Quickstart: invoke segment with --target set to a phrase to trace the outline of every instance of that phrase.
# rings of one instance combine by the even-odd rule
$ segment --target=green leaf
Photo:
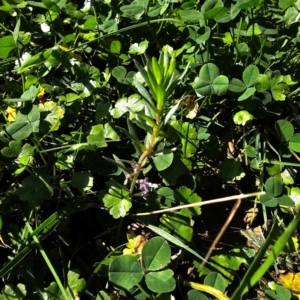
[[[116,78],[118,82],[123,83],[127,73],[127,69],[126,71],[125,67],[121,66],[119,66],[115,67],[112,71],[112,76]]]
[[[215,78],[212,84],[212,86],[214,90],[215,94],[217,94],[219,96],[224,95],[226,93],[228,86],[229,82],[228,77],[227,77],[223,75],[219,75],[219,76]]]
[[[9,143],[9,147],[3,147],[5,148],[1,149],[1,152],[4,156],[9,158],[18,157],[21,151],[22,143],[21,141],[12,141],[10,142]]]
[[[225,180],[230,182],[234,180],[241,180],[245,175],[243,168],[240,162],[235,160],[236,159],[225,159],[222,163],[220,169],[220,176]]]
[[[160,85],[162,82],[163,76],[162,78],[163,74],[163,71],[158,63],[156,58],[154,57],[152,57],[152,66],[153,74],[155,78],[158,85]],[[150,71],[149,69],[148,72]]]
[[[120,7],[120,9],[124,14],[129,16],[132,17],[136,17],[137,20],[144,12],[144,8],[143,6],[131,4],[132,5],[124,5]]]
[[[209,27],[205,26],[203,27],[201,27],[197,33],[198,33],[198,35],[195,41],[196,41],[197,44],[201,44],[208,40],[210,36],[211,32],[211,29]]]
[[[142,260],[145,267],[147,271],[156,271],[162,269],[170,262],[171,256],[171,250],[169,245],[167,241],[161,237],[155,237],[147,241],[142,250]]]
[[[67,275],[68,279],[68,287],[72,290],[66,289],[65,288],[65,292],[71,300],[73,294],[74,295],[83,290],[85,287],[85,279],[78,279],[80,275],[79,274],[75,272],[70,270]],[[63,300],[65,299],[59,287],[56,282],[52,282],[48,288],[47,289],[47,293],[49,297],[53,300]],[[72,295],[71,294],[72,291]]]
[[[285,169],[280,175],[281,175],[281,177],[283,184],[288,185],[292,185],[294,184],[294,180],[291,173],[290,173],[289,169]]]
[[[194,261],[194,265],[198,272],[201,277],[207,275],[211,274],[212,272],[217,271],[222,276],[224,280],[226,285],[231,284],[234,279],[235,270],[236,271],[240,269],[241,264],[248,264],[248,258],[243,249],[237,248],[230,251],[225,253],[226,254],[215,255],[210,258],[210,264],[206,264],[205,266],[201,266],[201,263],[198,261]]]
[[[212,94],[213,93],[213,89],[212,85],[214,80],[219,76],[219,71],[218,67],[214,64],[213,63],[209,63],[204,65],[203,65],[199,73],[199,77],[195,79],[194,83],[193,84],[193,88],[200,94],[204,96],[207,96]]]
[[[298,134],[295,134],[291,137],[289,141],[289,145],[290,149],[296,152],[300,152],[300,133],[296,133]]]
[[[48,10],[59,13],[64,6],[67,1],[68,0],[42,0],[43,3]]]
[[[161,110],[164,109],[166,100],[166,92],[162,85],[157,85],[156,97],[157,103],[157,110]]]
[[[172,163],[173,161],[174,155],[172,151],[171,153],[165,154],[160,154],[155,157],[153,161],[155,165],[157,170],[160,171],[167,169]]]
[[[282,183],[276,176],[268,178],[265,184],[265,187],[268,194],[274,197],[275,197],[279,196],[282,192],[282,187],[283,189]]]
[[[85,192],[89,190],[93,187],[94,179],[91,173],[86,171],[84,172],[78,172],[74,173],[73,178],[72,176],[71,182],[72,186],[76,188],[81,192]]]
[[[252,146],[248,145],[245,150],[245,151],[247,155],[247,156],[252,158],[256,157],[256,149]]]
[[[203,14],[202,16],[201,12],[194,10],[183,10],[180,14],[181,18],[182,18],[186,19],[190,21],[194,21],[199,22],[202,18],[203,20]]]
[[[96,18],[94,17],[90,17],[92,18],[87,19],[81,28],[85,30],[94,30],[98,24],[98,22]]]
[[[255,87],[249,87],[251,88],[247,88],[245,92],[238,98],[238,101],[243,101],[247,99],[252,96],[255,92],[256,91]]]
[[[134,94],[126,98],[124,97],[118,100],[115,105],[115,108],[110,111],[111,115],[115,118],[119,118],[125,113],[129,111],[128,108],[129,106],[133,112],[138,112],[143,110],[145,106],[145,104],[138,94]],[[130,112],[129,120],[130,119],[131,120],[135,118],[135,117],[134,113]]]
[[[31,173],[31,175],[25,178],[22,182],[22,186],[18,190],[18,194],[21,200],[28,202],[31,207],[40,206],[45,199],[49,198],[53,194],[53,190],[50,184],[50,180],[49,176],[44,169],[40,169],[35,173]]]
[[[111,53],[118,54],[120,54],[122,46],[120,41],[116,40],[115,40],[111,43],[110,48]]]
[[[44,52],[37,54],[34,56],[28,59],[23,63],[22,64],[18,70],[18,74],[20,74],[33,67],[41,64],[44,63],[51,57],[52,51],[58,50],[59,48],[60,47],[56,46],[52,48],[44,51]]]
[[[49,132],[52,132],[58,130],[61,124],[61,121],[60,121],[64,116],[65,112],[65,108],[63,106],[57,105],[57,103],[53,101],[47,101],[47,102],[41,105],[39,105],[39,109],[41,113],[43,113],[47,112],[47,115],[45,119],[44,120],[48,122],[52,126],[49,128]]]
[[[16,121],[7,125],[6,128],[7,133],[14,139],[17,140],[22,140],[26,138],[33,132],[39,132],[40,114],[39,110],[36,105],[33,105],[31,111],[26,115],[19,111],[16,117]]]
[[[245,91],[246,87],[244,83],[240,80],[235,78],[233,78],[229,84],[228,86],[228,90],[233,91],[231,92],[239,93]]]
[[[202,96],[209,96],[213,94],[213,90],[211,82],[210,82],[196,78],[196,80],[193,84],[193,87],[197,92],[199,94]]]
[[[287,84],[283,83],[280,83],[272,87],[271,91],[272,93],[272,97],[273,95],[274,100],[279,101],[284,101],[286,97],[286,94],[285,96],[284,92],[289,89],[288,88]]]
[[[110,183],[111,187],[109,190],[109,193],[104,196],[103,201],[104,205],[108,208],[110,209],[110,213],[116,220],[120,217],[124,217],[131,207],[132,205],[131,200],[129,197],[129,193],[126,189],[121,189],[113,185],[113,183]]]
[[[120,137],[112,125],[112,123],[106,123],[104,127],[104,135],[105,139],[110,139],[116,141],[117,141],[121,138]]]
[[[98,147],[107,147],[107,143],[105,142],[104,133],[104,129],[102,124],[100,124],[92,126],[92,128],[89,135],[88,134],[87,140],[89,144],[94,145]]]
[[[243,75],[243,80],[246,86],[249,87],[253,85],[257,82],[257,77],[258,79],[259,72],[258,68],[254,65],[250,65],[244,70]]]
[[[135,79],[134,78],[133,82],[136,87],[138,91],[145,100],[146,102],[147,107],[152,116],[156,116],[155,115],[157,111],[157,110],[152,99],[152,98],[144,86],[139,82]]]
[[[24,284],[19,283],[16,286],[12,284],[6,284],[2,294],[0,296],[0,300],[24,300],[28,298],[26,296],[27,294],[26,288]]]
[[[159,196],[160,202],[161,203],[164,205],[168,206],[166,207],[171,207],[174,202],[175,198],[174,199],[174,194],[173,190],[168,187],[162,187],[157,190],[157,195]]]
[[[227,285],[222,275],[216,272],[212,272],[206,276],[204,280],[204,284],[215,288],[220,291],[224,293],[227,286]]]
[[[206,295],[201,292],[200,292],[196,290],[190,290],[187,294],[185,298],[185,300],[209,300]]]
[[[181,140],[182,146],[182,151],[185,158],[188,158],[193,156],[193,155],[197,150],[197,149],[199,142],[197,139],[197,133],[195,128],[192,124],[186,123],[188,122],[182,123],[177,121],[173,121],[172,120],[171,125],[176,131]]]
[[[108,274],[109,280],[116,288],[128,290],[132,287],[139,283],[143,276],[143,274],[140,263],[134,256],[130,255],[122,255],[114,258],[109,267]]]
[[[17,44],[20,30],[20,25],[21,21],[20,23],[20,18],[19,18],[15,26],[14,33],[13,31],[13,36],[15,43],[16,46]]]
[[[202,200],[201,197],[200,197],[190,189],[184,186],[181,187],[175,191],[175,198],[179,203],[184,205],[185,204],[199,203],[199,206],[194,206],[196,207],[189,208],[190,212],[195,216],[197,216],[201,214],[201,209],[200,204]]]
[[[271,88],[270,82],[268,76],[265,74],[259,74],[257,78],[257,81],[256,88],[258,92],[263,92]]]
[[[227,11],[228,10],[224,7],[216,7],[204,13],[203,14],[204,18],[207,19],[215,19],[222,18],[225,14],[226,16]]]
[[[297,187],[292,187],[291,190],[290,195],[289,195],[292,200],[293,200],[295,205],[298,205],[300,202],[300,189]]]
[[[166,230],[171,233],[178,238],[185,242],[187,242],[191,241],[193,233],[193,229],[190,225],[191,214],[189,210],[187,209],[183,209],[176,213],[168,213],[163,215],[160,219],[161,224],[161,228]]]
[[[174,272],[172,270],[168,269],[166,270],[154,272],[151,272],[146,275],[145,281],[148,288],[154,292],[159,293],[168,293],[174,290],[176,286],[176,282],[173,276]]]
[[[257,7],[259,3],[259,0],[238,0],[236,6],[240,9],[245,9]]]
[[[236,50],[240,56],[247,56],[249,53],[250,49],[246,43],[240,43],[237,45],[237,49]]]
[[[105,291],[100,291],[97,296],[96,299],[97,300],[110,300],[112,299],[108,296],[109,295],[104,292]]]
[[[272,195],[267,194],[260,196],[260,203],[268,207],[276,207],[278,204],[277,199],[272,196]]]
[[[280,8],[284,9],[284,10],[288,8],[294,4],[295,2],[295,0],[279,0],[278,4]]]
[[[275,127],[276,131],[279,136],[281,140],[285,141],[289,141],[290,139],[294,134],[294,128],[292,124],[288,121],[284,120],[278,120],[277,122],[276,120]]]
[[[278,202],[279,205],[290,206],[294,206],[295,204],[295,203],[289,196],[285,195],[282,196],[277,198],[276,198]]]
[[[195,251],[189,247],[184,243],[176,237],[167,232],[160,228],[152,225],[146,225],[146,227],[147,227],[154,232],[167,240],[172,243],[178,246],[179,247],[184,249],[192,254],[196,257],[201,260],[204,260],[204,258]]]
[[[67,276],[68,278],[68,286],[72,291],[74,295],[76,291],[77,292],[81,292],[83,290],[84,290],[86,284],[84,278],[80,279],[79,280],[80,274],[74,271],[70,270],[69,271]]]
[[[254,117],[248,111],[244,110],[238,112],[234,115],[233,120],[235,124],[245,126],[247,122],[251,121]]]
[[[140,44],[136,43],[132,44],[129,49],[129,53],[132,54],[140,55],[145,53],[148,47],[149,43],[147,40],[145,40],[139,43]]]
[[[0,58],[7,58],[11,50],[15,49],[16,45],[14,38],[11,34],[10,36],[5,36],[1,38],[0,39]]]
[[[206,63],[208,64],[203,65],[201,69],[200,68],[199,77],[200,79],[210,83],[214,83],[213,82],[219,75],[219,70],[217,66],[215,64],[211,63]]]

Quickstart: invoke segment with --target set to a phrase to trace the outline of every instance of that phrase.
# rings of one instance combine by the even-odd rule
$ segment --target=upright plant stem
[[[66,291],[61,282],[59,277],[54,268],[47,255],[39,241],[36,235],[33,235],[33,239],[40,251],[40,252],[44,259],[56,282],[61,292],[64,299],[65,300],[70,300],[69,296],[67,295]],[[26,221],[26,226],[30,234],[34,233],[29,223],[27,222]],[[75,298],[73,297],[72,297],[73,299]]]

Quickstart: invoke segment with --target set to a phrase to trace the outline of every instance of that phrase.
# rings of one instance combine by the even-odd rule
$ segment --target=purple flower
[[[150,188],[152,187],[152,183],[148,181],[148,180],[147,176],[145,179],[140,179],[139,182],[139,188],[141,192],[142,198],[146,201],[149,194]]]

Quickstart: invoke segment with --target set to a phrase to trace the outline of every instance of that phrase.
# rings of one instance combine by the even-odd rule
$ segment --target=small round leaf
[[[290,206],[294,206],[295,204],[295,203],[289,196],[285,195],[282,196],[278,198],[277,199],[279,205]]]
[[[165,270],[156,272],[151,272],[146,275],[145,281],[148,288],[153,291],[157,293],[168,293],[174,290],[176,285],[175,279],[173,277],[173,271],[169,269]]]
[[[127,73],[127,72],[125,68],[126,67],[120,66],[115,67],[112,71],[112,73],[113,77],[114,77],[121,83],[122,83]]]
[[[260,196],[260,200],[261,204],[262,204],[268,207],[276,207],[278,204],[277,199],[272,196],[268,194],[267,194]]]
[[[298,134],[294,134],[290,139],[289,142],[289,146],[291,150],[298,152],[300,152],[300,133],[296,133]]]
[[[209,298],[204,294],[203,293],[196,290],[190,290],[187,294],[185,298],[185,300],[209,300]]]
[[[215,94],[217,94],[219,96],[224,95],[226,92],[228,88],[229,82],[228,77],[227,77],[223,75],[220,75],[216,78],[215,78],[212,84],[212,86],[214,90]]]
[[[246,87],[244,83],[240,80],[235,78],[233,78],[230,83],[228,87],[228,91],[229,90],[233,92],[238,93],[245,91]]]
[[[253,115],[248,112],[249,111],[243,110],[236,113],[233,118],[234,123],[238,125],[242,125],[245,126],[247,122],[252,120],[253,119]]]
[[[282,182],[276,177],[271,177],[266,181],[265,186],[266,190],[268,194],[274,197],[275,197],[279,196],[282,192]]]
[[[163,268],[169,263],[171,255],[171,250],[169,245],[167,241],[161,237],[155,237],[151,239],[144,245],[142,252],[142,260],[144,265],[147,270],[155,271]]]
[[[208,64],[203,65],[201,69],[200,68],[199,77],[200,79],[207,82],[208,83],[212,83],[215,78],[219,75],[219,70],[217,66],[215,64],[211,63],[206,63]]]
[[[288,121],[284,120],[278,120],[275,124],[275,128],[277,133],[279,136],[283,141],[287,141],[293,136],[294,132],[294,128],[292,124]]]
[[[247,99],[253,95],[255,92],[257,90],[253,87],[249,87],[251,88],[247,88],[245,92],[238,98],[238,101],[243,101]]]
[[[115,286],[119,288],[123,288],[127,290],[137,284],[143,277],[143,273],[139,262],[134,256],[130,255],[124,255],[115,258],[111,263],[109,267],[109,279]]]
[[[173,152],[170,153],[162,155],[159,155],[154,158],[154,163],[158,171],[161,171],[166,169],[172,164],[174,156]]]
[[[217,289],[222,292],[224,292],[227,286],[227,285],[224,279],[221,274],[220,274],[216,272],[212,272],[206,276],[204,280],[204,284],[208,285]]]
[[[243,80],[246,86],[249,87],[253,85],[257,82],[257,79],[259,74],[259,70],[256,66],[252,65],[250,65],[244,70],[243,75]]]

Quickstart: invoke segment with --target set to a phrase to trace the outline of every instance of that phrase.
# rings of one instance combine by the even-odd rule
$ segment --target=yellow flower
[[[5,112],[6,112],[8,120],[9,121],[15,121],[16,115],[16,109],[8,106],[8,107]]]

